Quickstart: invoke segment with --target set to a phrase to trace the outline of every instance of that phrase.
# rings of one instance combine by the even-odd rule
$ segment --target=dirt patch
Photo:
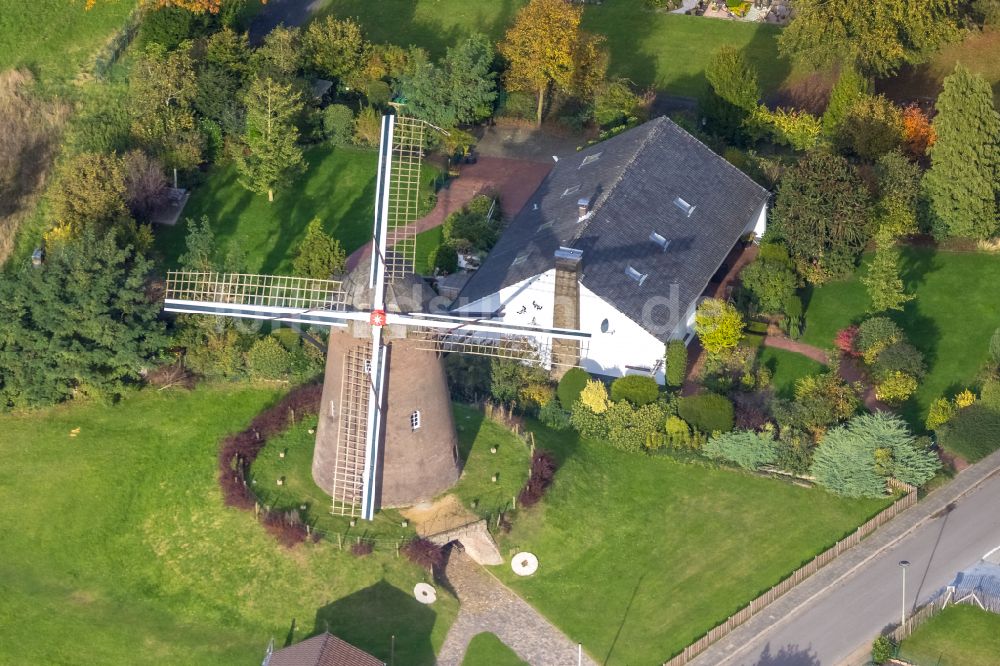
[[[412,522],[418,536],[426,536],[462,526],[478,520],[477,516],[464,507],[456,496],[449,494],[428,505],[419,505],[400,511],[403,516]]]

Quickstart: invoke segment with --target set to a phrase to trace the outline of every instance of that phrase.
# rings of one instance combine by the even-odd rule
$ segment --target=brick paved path
[[[445,571],[445,578],[457,595],[461,605],[458,617],[450,629],[437,658],[437,666],[460,666],[470,641],[475,635],[485,632],[493,633],[522,659],[534,666],[576,666],[578,646],[564,635],[533,608],[495,578],[473,562],[460,550],[453,547]],[[585,652],[581,663],[590,666],[598,666]]]

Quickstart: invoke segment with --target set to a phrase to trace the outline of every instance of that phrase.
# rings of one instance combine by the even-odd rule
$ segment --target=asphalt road
[[[854,656],[865,650],[883,627],[899,624],[903,602],[901,560],[911,562],[906,571],[906,606],[908,612],[930,598],[953,581],[956,573],[976,563],[1000,545],[1000,474],[986,481],[976,490],[942,512],[833,588],[810,602],[789,618],[758,637],[726,662],[726,666],[828,666],[864,664],[864,656]]]

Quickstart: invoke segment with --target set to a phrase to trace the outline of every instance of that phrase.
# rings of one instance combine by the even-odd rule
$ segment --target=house
[[[282,649],[269,653],[262,666],[384,666],[384,662],[327,632],[318,635]]]
[[[580,350],[583,368],[592,373],[613,376],[640,373],[650,374],[662,383],[664,343],[671,339],[691,339],[695,309],[706,288],[736,245],[765,231],[769,192],[666,117],[660,117],[572,155],[563,156],[508,227],[480,268],[472,275],[450,308],[462,313],[485,313],[509,323],[579,328],[593,334],[587,350]]]

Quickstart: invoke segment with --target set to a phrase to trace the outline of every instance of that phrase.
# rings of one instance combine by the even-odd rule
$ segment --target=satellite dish
[[[430,604],[436,601],[436,591],[434,587],[429,584],[421,582],[415,585],[413,593],[417,601],[424,604]]]
[[[513,557],[511,561],[511,567],[515,574],[522,576],[529,576],[535,573],[538,567],[538,559],[534,554],[527,552],[520,552]]]

